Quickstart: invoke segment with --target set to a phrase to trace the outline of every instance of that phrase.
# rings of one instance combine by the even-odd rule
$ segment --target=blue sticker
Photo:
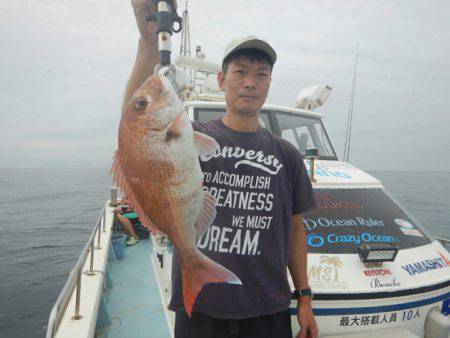
[[[444,300],[442,304],[441,313],[446,316],[448,316],[450,313],[450,298],[449,298],[445,300]]]

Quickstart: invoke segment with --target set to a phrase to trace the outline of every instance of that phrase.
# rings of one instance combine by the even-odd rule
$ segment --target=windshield
[[[337,157],[320,119],[312,117],[307,117],[291,113],[281,112],[282,111],[264,109],[260,111],[260,125],[273,133],[278,135],[285,139],[294,145],[304,157],[307,148],[311,147],[318,148],[320,159],[329,160],[337,160]],[[204,122],[221,117],[225,112],[225,108],[196,108],[194,118],[200,122]]]
[[[303,223],[307,237],[308,252],[357,253],[359,244],[380,244],[384,243],[393,244],[403,249],[424,245],[431,242],[422,231],[421,227],[417,224],[381,189],[317,189],[315,193],[318,204],[318,208],[303,215]]]
[[[282,137],[294,145],[304,157],[306,149],[311,148],[318,148],[320,158],[327,160],[337,159],[328,137],[326,133],[321,120],[317,118],[301,116],[296,114],[280,112],[276,112],[276,116],[281,136]]]

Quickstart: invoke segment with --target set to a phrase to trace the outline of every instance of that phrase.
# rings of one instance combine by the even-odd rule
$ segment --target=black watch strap
[[[297,289],[293,291],[293,294],[295,298],[297,298],[305,296],[312,297],[312,293],[310,288],[307,288],[303,289]]]

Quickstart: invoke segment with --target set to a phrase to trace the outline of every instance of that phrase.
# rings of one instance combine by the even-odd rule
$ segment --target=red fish
[[[120,121],[118,147],[111,170],[115,182],[124,192],[130,201],[143,224],[151,230],[165,233],[173,243],[178,253],[182,277],[183,293],[185,309],[190,317],[196,297],[205,284],[223,282],[234,284],[241,284],[239,278],[232,272],[207,257],[196,248],[196,241],[207,229],[215,218],[216,213],[215,208],[216,200],[210,193],[203,190],[203,176],[199,163],[198,156],[205,157],[211,156],[220,148],[215,140],[207,135],[193,131],[189,118],[184,107],[167,78],[161,75],[151,75],[135,93],[124,110]]]

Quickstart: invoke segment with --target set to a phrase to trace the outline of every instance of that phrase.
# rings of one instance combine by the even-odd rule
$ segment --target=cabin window
[[[305,126],[301,126],[296,128],[291,128],[282,130],[281,133],[282,138],[286,139],[291,143],[304,155],[306,150],[311,147],[316,147],[311,136],[307,127]]]
[[[303,215],[303,223],[307,238],[308,252],[357,253],[359,244],[380,244],[385,243],[397,245],[401,250],[431,243],[424,229],[412,219],[381,189],[316,189],[315,192],[318,203],[318,208]]]
[[[272,111],[277,121],[281,136],[282,137],[294,145],[300,152],[304,156],[307,148],[313,147],[319,149],[319,155],[321,159],[330,160],[337,160],[337,158],[327,134],[320,119],[318,118],[308,117],[290,113]]]
[[[328,136],[324,128],[321,120],[317,118],[303,116],[296,114],[283,112],[275,110],[260,110],[260,125],[270,131],[282,137],[294,145],[304,157],[307,148],[312,147],[318,148],[320,159],[327,160],[338,160]],[[213,119],[217,119],[225,114],[225,108],[200,108],[198,107],[194,109],[194,119],[204,123]]]
[[[321,123],[317,123],[313,125],[316,130],[316,133],[314,134],[318,135],[319,140],[320,140],[319,144],[321,144],[326,154],[334,154],[334,151],[332,147],[331,148],[331,143],[328,138],[327,133],[326,135],[325,130],[323,127]]]

